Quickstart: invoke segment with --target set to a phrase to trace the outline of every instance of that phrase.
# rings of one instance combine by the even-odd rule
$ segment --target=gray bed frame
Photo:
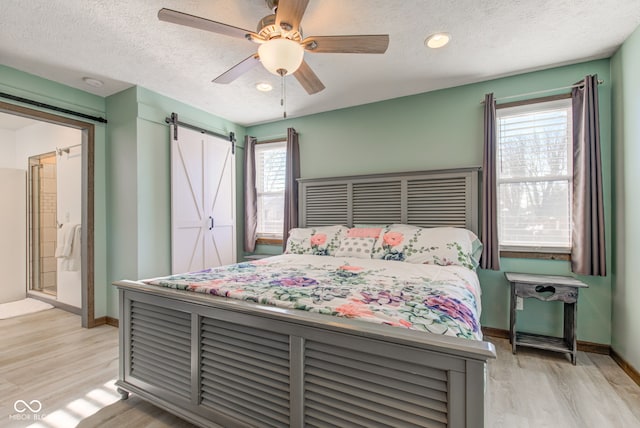
[[[254,426],[277,427],[483,427],[485,421],[487,360],[495,357],[495,348],[489,343],[421,332],[295,310],[289,310],[183,291],[150,286],[138,281],[118,281],[120,305],[120,361],[118,389],[124,399],[133,393],[172,413],[203,427],[241,427]],[[477,231],[477,168],[469,169],[308,180],[300,180],[300,225],[405,223],[428,227],[439,226],[461,226]]]

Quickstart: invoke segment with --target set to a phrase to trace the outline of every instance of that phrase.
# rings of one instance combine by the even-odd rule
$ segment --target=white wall
[[[0,303],[4,303],[24,299],[26,295],[26,215],[26,178],[25,171],[7,168],[0,168],[0,198],[4,208],[0,210],[0,272],[2,272],[2,281],[0,281]]]
[[[0,303],[4,303],[24,299],[26,295],[26,221],[25,215],[26,205],[26,176],[25,171],[15,169],[16,163],[16,138],[15,131],[11,129],[0,129],[0,199],[5,209],[0,210],[0,270],[4,278],[0,286]]]
[[[70,153],[64,153],[57,158],[57,208],[58,222],[63,223],[81,224],[81,178],[82,174],[81,155],[81,147],[70,148]],[[57,274],[57,300],[81,308],[81,271],[69,271],[62,269],[59,259]],[[80,131],[77,131],[77,142],[72,144],[79,144],[81,138]]]
[[[15,131],[7,129],[0,128],[0,168],[14,168],[16,163],[15,158],[16,155],[15,150],[16,145],[15,142]]]
[[[55,151],[57,147],[64,147],[81,142],[81,132],[75,129],[43,122],[38,123],[24,127],[15,131],[16,150],[16,168],[26,169],[29,157],[36,155]]]
[[[39,123],[22,128],[15,132],[15,166],[22,169],[26,169],[29,157],[44,153],[53,152],[57,149],[83,143],[81,131],[71,128],[51,124],[44,122]],[[81,223],[81,147],[73,147],[70,152],[57,157],[57,191],[58,195],[57,214],[59,223]],[[58,259],[57,282],[57,301],[76,307],[81,307],[81,271],[65,271],[61,269],[61,261]]]

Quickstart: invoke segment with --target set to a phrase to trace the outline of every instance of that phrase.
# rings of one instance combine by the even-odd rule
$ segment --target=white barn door
[[[173,125],[171,131],[171,143],[172,273],[189,272],[236,262],[235,199],[235,160],[230,141],[179,126],[177,140],[173,139]]]

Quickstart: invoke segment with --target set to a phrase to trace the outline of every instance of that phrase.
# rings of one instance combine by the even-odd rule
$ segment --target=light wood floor
[[[640,387],[631,380],[609,356],[590,353],[578,352],[577,365],[573,366],[565,355],[528,348],[518,348],[518,353],[513,356],[508,339],[487,338],[496,346],[497,358],[489,363],[489,427],[494,428],[583,428],[587,427],[640,428]]]
[[[117,328],[102,326],[90,330],[80,329],[80,317],[55,308],[39,313],[0,321],[0,427],[85,428],[105,428],[150,427],[159,428],[192,427],[187,423],[133,396],[122,402],[112,385],[117,376]],[[497,348],[498,358],[489,364],[489,427],[530,428],[640,427],[640,387],[631,381],[610,357],[596,354],[578,353],[578,366],[573,366],[562,355],[523,349],[513,356],[507,340],[488,338]],[[14,405],[24,411],[24,405],[18,399],[37,407],[33,400],[39,400],[43,408],[37,413],[15,411]]]

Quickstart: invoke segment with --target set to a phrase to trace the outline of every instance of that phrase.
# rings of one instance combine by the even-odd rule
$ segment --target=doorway
[[[81,140],[79,154],[81,169],[81,179],[79,185],[81,189],[80,212],[78,223],[82,224],[79,241],[80,257],[81,268],[78,273],[81,291],[80,301],[82,326],[90,328],[96,326],[94,303],[94,144],[95,126],[90,123],[7,103],[0,102],[0,112],[7,114],[63,126],[79,130],[81,134]],[[45,282],[41,282],[38,287],[47,289]],[[57,283],[55,289],[56,297],[60,292]],[[59,219],[54,218],[55,225],[59,225]],[[35,273],[28,270],[27,275],[31,276]],[[44,268],[44,263],[40,263],[40,271]],[[46,294],[46,290],[34,291]],[[34,256],[25,254],[25,258]],[[44,272],[34,272],[39,275]],[[49,292],[54,290],[50,287]]]

